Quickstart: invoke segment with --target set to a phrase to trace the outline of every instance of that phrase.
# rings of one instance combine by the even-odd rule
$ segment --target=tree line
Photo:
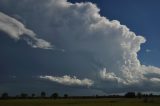
[[[22,93],[18,95],[14,96],[8,96],[10,95],[6,92],[2,93],[0,99],[27,99],[40,98],[52,98],[56,99],[60,97],[58,93],[56,93],[56,92],[52,94],[49,96],[46,95],[46,92],[42,91],[40,94],[40,96],[37,95],[37,97],[35,93],[33,93],[29,95],[26,93]],[[60,98],[67,98],[68,96],[68,94],[63,94],[65,95]]]
[[[139,99],[143,98],[156,97],[160,97],[160,95],[153,95],[152,93],[148,94],[146,94],[139,92],[138,93],[132,92],[128,92],[123,95],[110,95],[104,96],[106,95],[100,96],[101,95],[87,96],[70,96],[67,94],[63,94],[65,95],[61,96],[56,92],[52,94],[49,96],[46,95],[46,92],[42,91],[39,96],[35,96],[37,95],[34,93],[33,93],[29,95],[26,93],[22,93],[18,95],[14,96],[8,96],[10,95],[6,92],[2,93],[0,99],[34,99],[38,98],[39,100],[39,98],[46,99],[50,99],[48,98],[52,99],[65,98],[63,99],[68,98],[139,98]]]

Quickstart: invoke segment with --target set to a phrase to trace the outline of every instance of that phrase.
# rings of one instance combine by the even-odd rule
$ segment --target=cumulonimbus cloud
[[[86,52],[92,54],[93,62],[97,63],[95,65],[100,69],[98,70],[106,69],[108,69],[102,72],[100,70],[101,76],[100,75],[101,78],[103,72],[103,79],[110,79],[119,80],[121,83],[120,79],[129,84],[141,83],[144,80],[150,80],[144,75],[151,73],[155,73],[159,75],[160,69],[153,66],[152,67],[148,66],[142,65],[137,56],[137,54],[140,50],[140,48],[141,44],[146,42],[146,40],[143,36],[139,35],[137,35],[124,25],[121,25],[119,21],[115,20],[111,21],[108,19],[100,15],[99,12],[100,11],[95,4],[87,2],[85,3],[78,3],[74,4],[67,2],[64,0],[60,1],[55,6],[56,0],[52,0],[52,2],[53,3],[49,4],[54,6],[50,8],[51,10],[49,14],[52,15],[50,16],[55,18],[49,21],[51,21],[53,26],[58,24],[59,26],[57,29],[57,34],[58,32],[60,37],[66,40],[63,44],[64,48],[69,51],[81,51]],[[55,10],[57,13],[57,10],[59,14],[55,14]],[[57,8],[61,8],[58,11]],[[65,14],[65,18],[63,17]]]
[[[152,85],[150,80],[154,77],[149,78],[145,76],[148,74],[156,74],[159,76],[160,69],[158,67],[142,65],[138,58],[137,54],[140,50],[141,44],[145,43],[146,39],[141,35],[137,35],[133,32],[125,25],[121,25],[119,21],[115,20],[111,21],[105,17],[102,17],[99,13],[100,9],[94,4],[89,2],[83,3],[77,3],[73,4],[66,1],[67,0],[62,0],[58,2],[57,0],[51,0],[49,11],[50,9],[49,15],[54,18],[50,20],[52,22],[52,26],[59,26],[56,30],[60,37],[66,40],[62,43],[63,49],[64,47],[67,51],[78,52],[84,52],[88,53],[92,55],[92,62],[95,63],[95,67],[97,67],[97,74],[99,73],[101,79],[109,81],[117,80],[117,82],[125,86],[129,86],[135,84],[135,86],[141,84],[148,82]],[[154,76],[157,82],[158,77]]]
[[[79,79],[75,76],[73,76],[73,78],[67,75],[61,77],[49,76],[40,76],[39,78],[48,80],[58,83],[69,86],[85,86],[89,87],[93,85],[95,83],[91,80],[86,78],[81,80]]]
[[[51,49],[52,47],[50,43],[42,39],[36,37],[36,34],[31,30],[26,28],[22,23],[15,19],[1,12],[0,13],[0,31],[2,31],[6,33],[12,38],[16,40],[22,39],[20,38],[24,36],[26,37],[23,39],[27,41],[27,45],[28,44],[34,48],[40,48],[47,49]]]

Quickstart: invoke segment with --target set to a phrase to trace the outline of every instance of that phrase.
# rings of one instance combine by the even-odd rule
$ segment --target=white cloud
[[[100,77],[104,80],[111,81],[115,81],[119,83],[126,84],[127,84],[125,81],[118,77],[112,72],[107,72],[105,67],[104,69],[100,71]]]
[[[81,80],[79,78],[78,80],[76,76],[73,76],[73,78],[67,75],[66,75],[61,77],[49,76],[40,76],[41,79],[44,79],[59,83],[64,85],[73,86],[85,86],[89,87],[93,85],[95,83],[91,80],[86,78]]]
[[[92,54],[93,62],[97,68],[97,73],[100,73],[102,79],[111,80],[111,81],[115,80],[123,84],[131,85],[134,84],[138,84],[142,83],[148,79],[143,75],[147,73],[149,74],[148,70],[157,74],[159,74],[159,68],[152,68],[149,66],[142,65],[137,56],[140,49],[141,44],[145,43],[146,39],[141,35],[137,35],[133,32],[125,25],[121,25],[119,21],[115,20],[110,21],[110,20],[104,17],[100,16],[99,11],[100,11],[95,4],[89,3],[88,2],[84,3],[79,3],[73,4],[63,1],[63,5],[54,5],[54,10],[49,12],[49,13],[53,19],[49,20],[52,22],[52,26],[59,26],[56,30],[60,37],[65,40],[62,44],[63,48],[67,51],[78,52],[84,52]],[[104,68],[109,69],[109,72],[103,71],[98,71]],[[55,8],[60,8],[59,10]]]
[[[35,48],[51,49],[52,47],[50,43],[42,39],[36,37],[36,34],[31,30],[26,28],[22,23],[11,17],[1,12],[0,13],[0,31],[2,31],[6,33],[12,38],[16,40],[22,39],[20,38],[25,35],[26,36],[25,39],[29,45],[30,45]]]
[[[150,49],[146,49],[147,54],[148,53],[152,51]]]
[[[160,78],[151,78],[150,80],[155,83],[160,83]]]

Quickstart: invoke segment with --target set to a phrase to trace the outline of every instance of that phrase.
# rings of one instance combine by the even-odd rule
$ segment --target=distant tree
[[[21,93],[21,96],[19,97],[23,98],[27,98],[28,96],[29,95],[25,93]]]
[[[51,98],[57,99],[58,97],[58,93],[53,93],[51,96]]]
[[[15,98],[20,98],[20,95],[16,95]]]
[[[4,92],[6,93],[2,93],[1,98],[3,99],[7,99],[9,97],[8,94],[9,93]]]
[[[148,97],[150,95],[146,94],[143,94],[143,97]]]
[[[96,98],[99,98],[99,95],[96,94]]]
[[[34,98],[35,97],[35,93],[32,93],[31,97]]]
[[[139,91],[137,94],[137,97],[141,99],[142,97],[142,95]]]
[[[41,97],[44,98],[46,97],[46,94],[43,90],[41,93]]]
[[[136,96],[135,93],[136,92],[129,92],[125,94],[125,97],[130,98],[134,98]]]
[[[149,97],[153,97],[153,94],[151,93],[150,92]]]
[[[64,98],[68,98],[68,94],[64,94]]]

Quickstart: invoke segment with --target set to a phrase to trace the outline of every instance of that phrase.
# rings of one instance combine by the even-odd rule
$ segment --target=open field
[[[133,99],[121,98],[107,98],[105,99],[55,99],[57,100],[51,99],[20,99],[4,100],[0,100],[0,106],[160,106],[160,98],[156,98],[148,99],[148,101],[146,102],[144,102],[144,99],[132,98]]]

